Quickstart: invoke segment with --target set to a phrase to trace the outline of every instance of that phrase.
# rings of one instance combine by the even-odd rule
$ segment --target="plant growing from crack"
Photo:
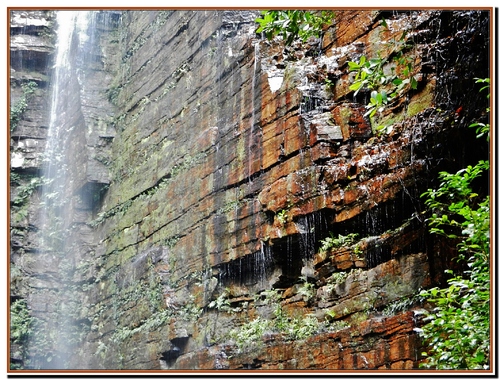
[[[17,126],[23,115],[27,109],[29,101],[30,101],[35,93],[38,86],[36,82],[30,81],[21,85],[22,89],[22,95],[10,109],[10,131],[12,132]]]
[[[44,333],[45,329],[44,322],[39,318],[32,315],[25,299],[20,299],[12,302],[10,306],[10,335],[11,343],[15,344],[18,350],[17,354],[21,359],[23,363],[18,363],[10,362],[11,369],[23,369],[27,368],[34,369],[38,369],[39,365],[37,364],[39,360],[50,362],[56,354],[53,352],[53,348],[46,333]],[[28,342],[32,348],[28,353]]]
[[[276,218],[281,225],[283,226],[285,225],[288,218],[288,211],[285,209],[282,210],[276,214]]]
[[[307,276],[301,276],[300,279],[302,280],[302,284],[298,287],[297,294],[301,294],[303,298],[306,303],[313,299],[316,293],[316,290],[313,283],[309,282],[308,283]]]
[[[420,294],[404,296],[391,302],[385,306],[381,313],[385,316],[391,316],[395,315],[400,312],[407,310],[416,305],[422,302],[423,298]]]
[[[349,233],[348,235],[344,235],[340,234],[336,236],[332,233],[334,232],[330,232],[330,236],[320,241],[321,245],[320,252],[326,252],[332,249],[349,246],[353,244],[360,234],[357,233]]]
[[[208,304],[208,308],[215,309],[219,311],[230,313],[232,313],[235,311],[231,306],[231,304],[229,300],[230,293],[230,289],[229,288],[225,288],[223,292],[214,300],[212,301]]]
[[[337,331],[350,326],[346,321],[334,321],[335,313],[330,310],[330,318],[320,322],[314,314],[309,314],[298,316],[292,316],[284,310],[281,304],[282,299],[281,294],[275,289],[264,291],[265,299],[263,304],[268,304],[273,306],[273,319],[265,319],[260,316],[234,329],[229,333],[229,337],[235,342],[239,352],[247,352],[253,348],[260,348],[263,344],[262,338],[267,334],[281,334],[285,340],[302,340],[324,331]]]
[[[365,56],[361,56],[358,62],[350,61],[348,65],[351,72],[355,73],[354,80],[349,89],[353,91],[355,97],[361,89],[371,90],[369,102],[366,106],[368,111],[364,114],[372,120],[377,114],[381,114],[390,103],[394,100],[410,89],[415,90],[418,84],[414,74],[413,60],[404,55],[404,50],[409,46],[406,41],[406,30],[399,39],[394,39],[391,41],[392,49],[385,58],[381,57],[379,52],[377,57],[369,59]],[[384,133],[390,131],[390,126],[381,125],[376,128],[377,133]],[[389,63],[393,64],[389,73],[385,68]],[[387,22],[384,19],[381,24],[388,30]]]
[[[391,73],[387,74],[384,70],[384,66],[388,63],[389,59],[380,57],[368,59],[363,55],[358,62],[348,62],[350,71],[356,73],[354,80],[349,88],[354,91],[354,97],[361,89],[365,89],[371,90],[369,104],[366,106],[368,110],[366,114],[372,119],[376,113],[381,113],[392,100],[400,96],[406,88],[417,89],[417,82],[415,77],[410,75],[410,70],[412,69],[412,65],[410,61],[403,61],[406,67],[403,70],[403,79],[395,74],[395,68],[391,67]],[[397,61],[402,62],[402,59]]]

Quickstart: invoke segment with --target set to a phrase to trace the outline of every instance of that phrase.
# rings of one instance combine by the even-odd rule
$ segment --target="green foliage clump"
[[[430,189],[421,195],[426,198],[425,203],[433,213],[429,221],[430,231],[452,239],[463,238],[459,245],[460,251],[464,253],[478,251],[487,256],[489,249],[489,195],[481,201],[477,199],[478,195],[472,188],[472,182],[485,171],[489,170],[489,161],[480,160],[474,167],[470,165],[454,174],[444,172],[440,173],[441,184],[438,189]]]
[[[281,225],[285,225],[286,222],[288,218],[288,211],[285,209],[282,210],[276,214],[276,218]]]
[[[19,186],[17,189],[17,194],[15,198],[11,202],[14,207],[19,207],[23,205],[27,202],[29,198],[37,189],[43,185],[50,183],[51,182],[43,177],[32,177],[28,183],[24,185]]]
[[[213,300],[208,304],[208,308],[216,309],[216,310],[224,312],[233,313],[234,311],[229,300],[230,293],[230,289],[229,288],[225,288],[223,292],[214,300]]]
[[[11,107],[10,112],[10,130],[11,132],[16,128],[24,113],[27,109],[29,101],[35,92],[38,86],[36,82],[30,81],[21,85],[22,89],[22,95],[15,104]]]
[[[22,369],[29,368],[38,369],[40,359],[49,362],[53,359],[54,354],[50,348],[50,344],[46,335],[40,332],[44,331],[41,320],[34,316],[30,312],[26,300],[20,299],[11,303],[10,308],[10,341],[17,346],[11,346],[11,349],[15,347],[18,351],[11,353],[11,357],[14,356],[20,359],[21,362],[10,362],[10,369]],[[28,342],[30,345],[30,351],[28,354]]]
[[[468,127],[475,128],[476,128],[477,139],[478,138],[480,138],[485,135],[488,142],[490,139],[490,124],[488,123],[483,123],[477,122],[472,124]],[[478,78],[474,78],[476,79],[476,83],[486,83],[479,91],[489,90],[490,86],[490,78],[483,78],[485,79]],[[487,107],[486,111],[490,113],[490,107]],[[490,98],[490,94],[488,92],[487,96],[488,100]]]
[[[29,209],[29,198],[42,186],[50,183],[51,182],[43,177],[30,176],[22,177],[16,173],[11,173],[11,183],[18,185],[16,189],[16,196],[11,201],[11,213],[14,224],[18,223],[28,217]],[[25,181],[29,180],[29,182]]]
[[[370,119],[374,117],[377,113],[381,113],[392,101],[400,96],[407,89],[416,89],[418,84],[414,74],[413,60],[405,56],[404,52],[409,46],[406,41],[406,32],[404,31],[399,39],[394,39],[390,41],[392,48],[384,59],[380,56],[369,59],[364,55],[360,57],[359,62],[348,61],[349,68],[351,72],[355,73],[354,81],[349,88],[356,94],[363,89],[371,90],[369,102],[366,107],[368,110],[365,115],[369,115]],[[393,64],[389,72],[383,68],[389,63]],[[386,126],[379,126],[379,132],[387,130]],[[382,24],[387,30],[387,22],[383,20]]]
[[[318,333],[321,329],[321,324],[317,318],[313,314],[308,314],[304,317],[300,317],[291,319],[290,324],[287,331],[288,335],[288,339],[293,340],[300,340],[305,339],[314,335]]]
[[[387,58],[383,59],[379,57],[367,60],[366,56],[362,56],[358,63],[354,62],[348,62],[350,71],[356,73],[354,81],[350,88],[356,94],[363,88],[371,89],[370,102],[366,107],[370,110],[366,113],[372,118],[377,112],[382,112],[385,106],[389,104],[391,100],[399,96],[403,89],[408,86],[412,89],[416,89],[417,85],[416,79],[412,76],[403,79],[395,74],[395,69],[392,68],[391,74],[386,74],[382,67],[388,62]],[[409,75],[409,70],[411,67],[411,63],[407,63],[407,67],[404,70],[404,75]]]
[[[350,233],[346,236],[339,234],[336,238],[331,231],[330,236],[320,241],[321,245],[320,252],[325,252],[333,248],[338,248],[352,245],[358,237],[360,235],[356,233]]]
[[[345,321],[333,321],[333,317],[321,322],[314,314],[308,314],[304,316],[292,316],[283,309],[281,305],[281,296],[277,290],[269,290],[264,293],[266,296],[265,304],[269,304],[273,305],[273,319],[265,319],[260,316],[232,330],[229,334],[230,338],[234,341],[237,347],[240,352],[248,351],[252,348],[260,347],[263,344],[262,339],[266,334],[281,334],[285,340],[302,340],[317,334],[322,331],[336,331],[349,326]]]
[[[316,290],[313,283],[309,282],[308,281],[306,276],[301,276],[301,280],[304,282],[298,287],[297,293],[301,295],[306,303],[313,299],[316,294]]]
[[[27,341],[29,336],[32,332],[33,326],[33,319],[30,314],[25,300],[21,299],[15,301],[11,304],[10,311],[10,337],[14,343],[22,343]]]
[[[489,274],[485,267],[478,268],[478,263],[471,259],[470,264],[476,267],[469,271],[470,280],[458,274],[448,280],[449,287],[444,289],[434,288],[420,293],[436,306],[428,313],[426,319],[429,323],[419,330],[420,334],[429,345],[430,351],[422,353],[426,360],[420,365],[424,368],[443,369],[489,369],[490,335],[489,327],[490,322],[489,305],[490,290],[489,285]]]
[[[475,166],[461,170],[455,174],[441,173],[442,184],[438,190],[430,190],[423,195],[427,197],[426,203],[434,213],[429,219],[431,232],[461,241],[457,245],[462,259],[466,259],[469,269],[463,275],[455,274],[450,270],[445,271],[452,276],[447,282],[449,287],[443,289],[435,288],[420,292],[422,296],[435,305],[434,309],[427,313],[428,324],[424,325],[420,333],[429,346],[430,352],[423,355],[428,357],[422,367],[442,369],[484,369],[489,367],[490,303],[489,240],[489,222],[490,200],[488,195],[481,201],[476,200],[477,194],[471,191],[470,183],[479,173],[488,168],[488,161],[482,161]]]
[[[426,313],[426,324],[417,330],[430,350],[421,354],[427,359],[420,365],[425,368],[446,369],[488,369],[490,361],[490,280],[489,260],[490,244],[490,199],[488,195],[481,198],[473,189],[473,180],[489,170],[489,161],[480,161],[474,166],[469,166],[453,174],[445,172],[440,173],[441,182],[438,189],[430,189],[422,195],[432,214],[428,220],[431,232],[459,242],[457,246],[460,260],[466,260],[468,269],[462,274],[457,274],[449,269],[445,271],[451,278],[447,280],[447,288],[434,288],[423,291],[419,294],[433,304],[435,308]]]
[[[382,314],[386,316],[391,316],[401,312],[409,309],[417,304],[421,304],[423,297],[419,294],[411,296],[404,296],[397,299],[393,301],[386,305],[382,311]]]
[[[335,16],[334,11],[317,10],[319,11],[291,10],[269,10],[261,12],[261,17],[254,20],[260,25],[256,32],[263,33],[269,41],[276,36],[282,36],[286,45],[289,45],[298,38],[305,43],[311,36],[319,37],[323,31],[323,27],[331,24]]]
[[[262,344],[262,338],[264,334],[272,329],[271,322],[272,321],[264,319],[259,316],[253,320],[244,324],[237,329],[233,329],[230,333],[230,337],[235,341],[239,351],[248,351],[253,348],[259,348]]]
[[[33,331],[33,319],[27,307],[26,301],[21,299],[13,302],[10,306],[10,338],[12,343],[19,345],[19,352],[14,354],[19,357],[24,361],[27,359],[27,348],[26,346]],[[10,367],[12,369],[23,369],[23,364],[11,362]]]
[[[328,283],[327,284],[333,287],[334,287],[338,284],[344,283],[350,274],[351,273],[342,271],[340,272],[336,272],[332,273],[331,277],[328,279]]]

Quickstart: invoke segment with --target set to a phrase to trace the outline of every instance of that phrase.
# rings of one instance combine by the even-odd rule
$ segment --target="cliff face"
[[[455,252],[427,236],[420,193],[435,185],[438,170],[455,170],[486,155],[467,126],[479,118],[487,103],[472,90],[474,78],[488,77],[489,13],[457,11],[337,11],[335,23],[320,41],[288,47],[255,38],[254,11],[126,11],[96,12],[90,37],[81,44],[86,58],[75,61],[75,77],[67,87],[67,143],[62,151],[71,174],[64,188],[66,223],[59,235],[66,237],[58,252],[40,245],[43,180],[40,173],[50,109],[47,99],[53,41],[39,30],[52,31],[53,14],[42,12],[11,12],[11,108],[23,95],[21,83],[39,83],[11,137],[11,302],[23,300],[38,326],[27,340],[12,341],[11,358],[19,367],[109,369],[410,369],[418,366],[420,343],[413,329],[420,324],[418,290],[439,283]],[[364,57],[387,59],[386,71],[402,69],[393,59],[398,52],[408,60],[416,79],[414,88],[405,88],[386,109],[371,120],[366,114],[370,93],[353,94],[349,87],[355,77],[347,63]],[[60,340],[69,341],[70,356],[62,352]]]

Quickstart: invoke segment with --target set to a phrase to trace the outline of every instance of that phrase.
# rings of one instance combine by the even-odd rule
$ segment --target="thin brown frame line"
[[[200,370],[196,369],[186,370],[79,370],[7,370],[7,372],[20,374],[25,373],[141,373],[145,374],[156,373],[160,374],[181,373],[216,373],[220,375],[250,373],[254,374],[269,373],[298,373],[302,374],[306,372],[321,373],[368,373],[375,374],[383,373],[398,374],[421,373],[458,374],[489,373],[495,370],[491,368],[487,370],[405,370],[404,372],[391,370],[316,370],[312,369],[296,370],[253,370]],[[193,10],[197,11],[236,10],[258,10],[262,8],[250,7],[122,7],[7,7],[7,20],[10,21],[9,11],[24,10],[127,10],[133,11],[148,10]],[[265,9],[288,9],[349,10],[392,10],[396,11],[403,10],[478,10],[489,11],[494,14],[494,7],[376,7],[312,7],[308,8],[298,7],[269,7]],[[492,89],[494,89],[493,50],[494,44],[490,43],[490,75]],[[494,150],[495,146],[493,137],[494,131],[493,127],[490,132],[492,135],[490,141],[490,156],[494,156]],[[10,42],[7,47],[7,78],[9,78],[10,57]],[[492,193],[494,176],[493,170],[490,170],[490,193]],[[493,111],[495,91],[491,91],[490,107]],[[7,86],[8,103],[9,107],[7,114],[9,117],[10,109],[10,86]],[[490,37],[494,36],[494,23],[490,21]],[[10,271],[7,277],[8,291],[10,290]],[[489,122],[493,125],[495,118],[491,113]],[[8,180],[8,200],[10,200],[10,181]],[[7,212],[8,226],[10,226],[10,212]],[[10,153],[7,149],[8,164],[10,162]],[[491,356],[494,357],[493,352],[494,345],[491,345]],[[10,171],[8,170],[6,179],[10,178]],[[8,313],[8,322],[7,327],[9,327],[10,313]],[[9,270],[10,266],[9,256],[7,257]],[[490,226],[492,234],[495,226]],[[7,37],[9,43],[10,41],[10,32]],[[10,235],[6,242],[10,244]],[[8,21],[6,29],[10,30]],[[493,216],[493,210],[491,206],[490,211]],[[489,261],[493,262],[492,254]],[[8,128],[8,135],[10,138],[10,132]],[[492,246],[489,251],[494,251]],[[495,290],[491,289],[492,295]],[[7,307],[9,302],[7,296]],[[7,250],[10,251],[10,245]],[[9,363],[7,354],[7,363]]]

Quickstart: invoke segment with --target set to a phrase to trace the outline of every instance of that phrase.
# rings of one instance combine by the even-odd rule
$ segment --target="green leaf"
[[[358,91],[361,87],[362,86],[362,82],[360,81],[356,82],[355,82],[351,85],[349,87],[350,90]]]
[[[394,85],[398,86],[402,84],[403,82],[403,80],[399,78],[395,78],[392,82]]]
[[[351,71],[357,70],[361,68],[361,67],[358,63],[351,61],[350,62],[349,60],[348,65]]]
[[[418,83],[416,79],[414,78],[416,77],[411,77],[410,79],[410,83],[411,89],[417,89]]]
[[[383,103],[386,104],[388,101],[387,96],[387,92],[384,90],[383,89],[380,93],[381,97]]]

